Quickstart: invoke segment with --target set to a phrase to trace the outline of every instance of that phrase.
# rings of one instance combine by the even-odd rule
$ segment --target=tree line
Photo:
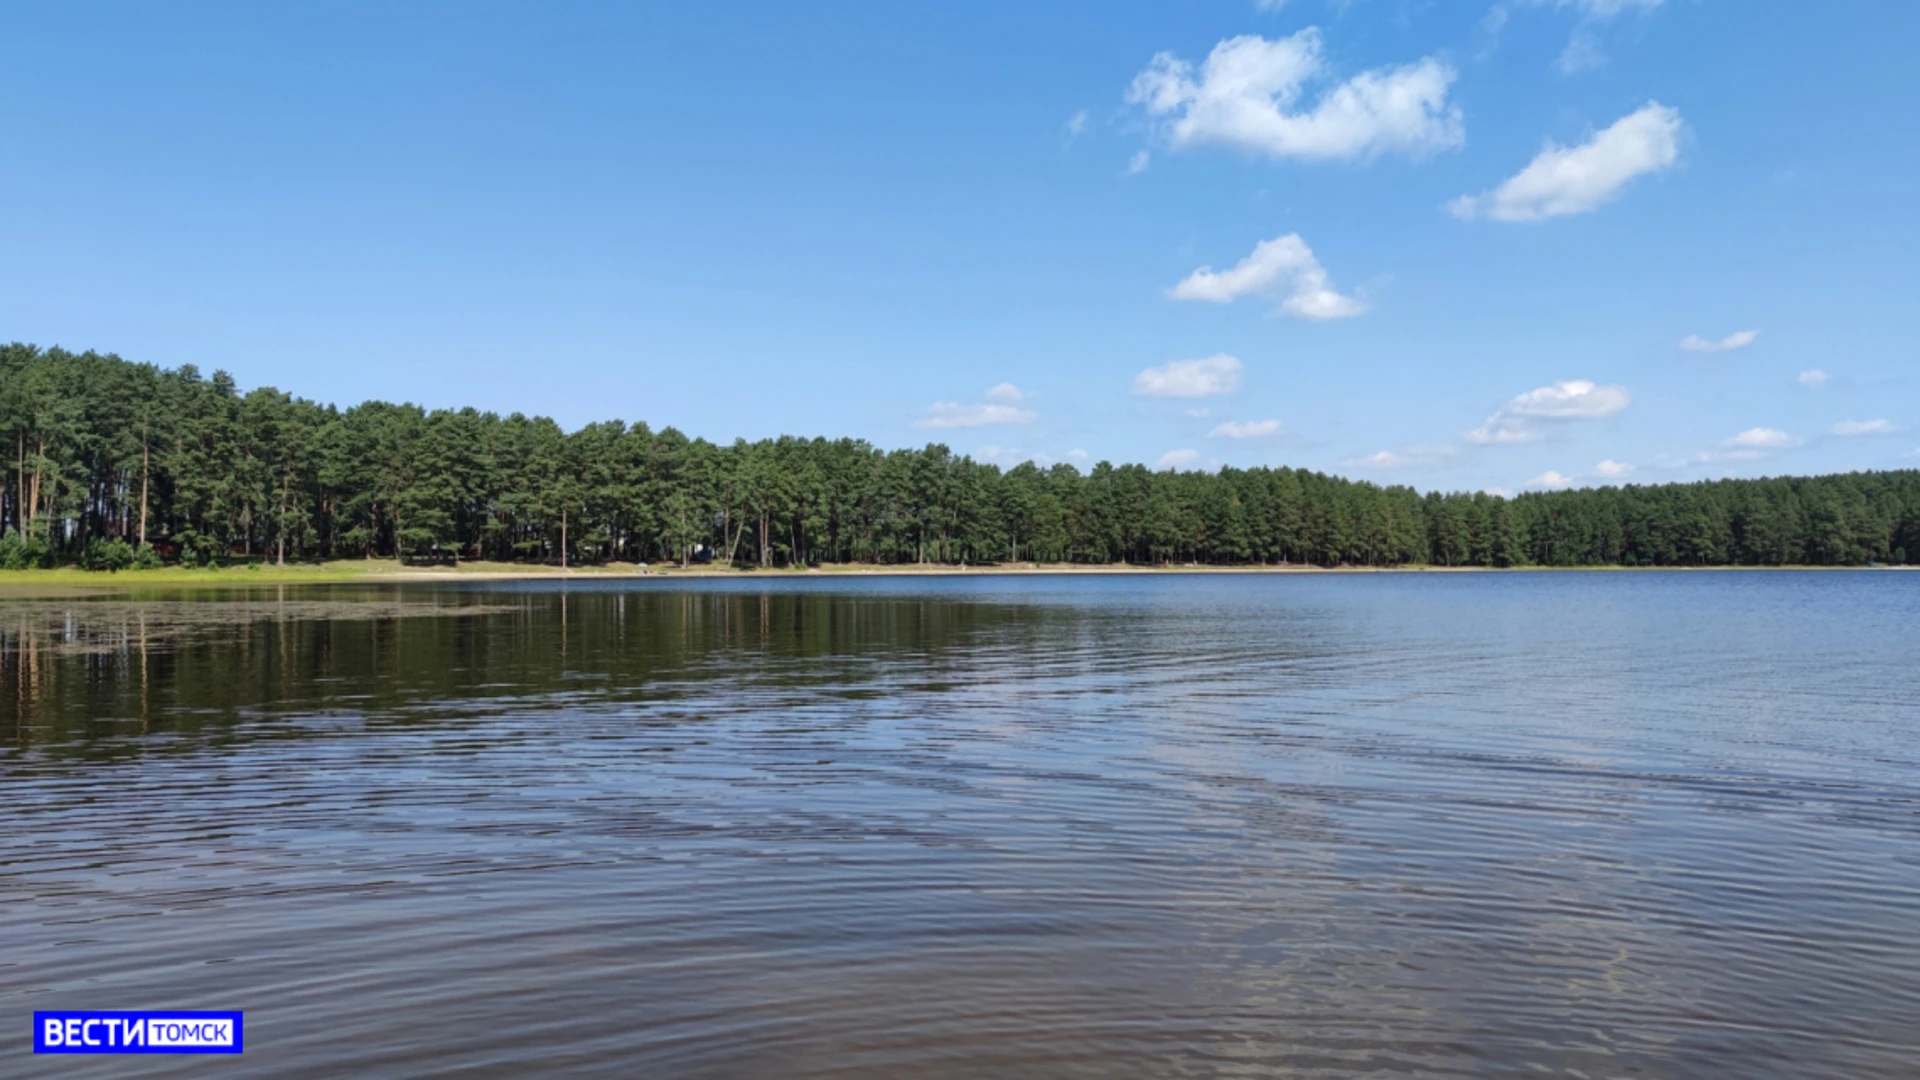
[[[1862,564],[1920,557],[1920,470],[1547,491],[1508,498],[1482,493],[1422,493],[1285,467],[1158,473],[1138,464],[999,468],[934,445],[885,452],[861,440],[787,437],[722,445],[642,423],[598,422],[569,433],[549,418],[369,401],[343,410],[264,387],[242,392],[230,376],[17,344],[0,348],[0,444],[13,458],[0,485],[0,566],[192,564],[353,557],[450,561],[485,559],[551,563],[715,561],[768,567],[847,562],[977,564],[1012,562],[1497,566]]]

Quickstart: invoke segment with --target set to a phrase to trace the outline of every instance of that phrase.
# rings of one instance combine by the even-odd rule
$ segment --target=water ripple
[[[1906,1076],[1920,1057],[1920,638],[1920,575],[1728,574],[889,581],[358,590],[44,603],[0,613],[0,774],[13,824],[0,838],[0,996],[21,1025],[32,1008],[245,1008],[249,1022],[241,1073],[280,1076],[1352,1076]],[[12,1059],[10,1075],[187,1075],[193,1059]]]

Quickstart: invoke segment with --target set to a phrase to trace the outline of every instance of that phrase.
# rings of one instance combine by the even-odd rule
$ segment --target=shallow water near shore
[[[424,1076],[1264,1076],[1269,1075],[1912,1076],[1920,1049],[1920,574],[1732,573],[1361,575],[533,582],[309,587],[0,602],[0,993],[0,1075]],[[245,1009],[248,1049],[241,1059],[31,1057],[30,1013],[49,1008]]]

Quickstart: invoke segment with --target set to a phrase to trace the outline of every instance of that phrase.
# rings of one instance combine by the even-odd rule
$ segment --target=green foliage
[[[132,558],[131,570],[153,570],[160,569],[164,564],[155,550],[150,545],[139,549]]]
[[[171,535],[178,563],[186,567],[197,567],[210,564],[213,560],[214,552],[211,540],[190,527],[181,527]]]
[[[51,554],[45,543],[37,538],[23,538],[16,531],[0,535],[0,570],[42,569],[52,565]]]
[[[86,569],[113,572],[128,569],[134,565],[135,559],[134,548],[126,541],[118,537],[101,538],[97,537],[88,542],[81,563]]]
[[[861,440],[786,437],[720,446],[670,429],[605,420],[568,433],[548,418],[368,402],[342,410],[262,387],[243,394],[224,372],[205,377],[191,365],[168,371],[103,355],[0,346],[0,567],[156,565],[163,556],[191,565],[357,556],[405,560],[514,559],[550,563],[714,561],[763,567],[842,562],[978,564],[1012,562],[1502,566],[1854,564],[1903,561],[1920,547],[1920,471],[1593,489],[1522,495],[1420,493],[1283,467],[1179,473],[1101,462],[1089,469],[1024,464],[1004,472],[939,446],[883,451]]]

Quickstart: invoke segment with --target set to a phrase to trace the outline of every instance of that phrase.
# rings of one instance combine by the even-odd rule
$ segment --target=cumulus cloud
[[[1167,51],[1156,55],[1129,87],[1125,98],[1159,121],[1167,144],[1177,149],[1216,144],[1281,159],[1342,160],[1399,152],[1417,156],[1462,145],[1464,137],[1460,110],[1446,101],[1456,73],[1449,65],[1430,57],[1411,64],[1365,72],[1331,87],[1309,106],[1302,91],[1327,75],[1321,32],[1311,27],[1290,37],[1270,41],[1252,34],[1219,41],[1196,73],[1192,64]]]
[[[1632,474],[1635,466],[1609,459],[1598,463],[1595,468],[1595,475],[1605,479],[1622,479]]]
[[[1680,138],[1685,127],[1677,110],[1652,102],[1601,131],[1579,146],[1564,148],[1550,143],[1520,172],[1486,194],[1460,197],[1449,204],[1449,211],[1463,220],[1484,216],[1501,222],[1536,221],[1558,216],[1590,212],[1614,198],[1635,177],[1669,168],[1678,159]]]
[[[1782,430],[1763,427],[1754,427],[1746,430],[1722,442],[1722,446],[1728,448],[1781,449],[1797,445],[1797,439]]]
[[[1369,455],[1350,459],[1347,464],[1360,467],[1379,468],[1398,468],[1413,463],[1408,457],[1386,450],[1381,450]]]
[[[1195,468],[1200,462],[1200,454],[1195,449],[1175,449],[1163,454],[1157,463],[1157,468],[1164,470],[1169,469],[1181,470]]]
[[[1156,397],[1205,397],[1230,393],[1239,388],[1243,366],[1237,358],[1224,353],[1201,359],[1178,360],[1144,370],[1135,377],[1132,387],[1133,394]]]
[[[938,402],[929,407],[926,414],[917,422],[918,426],[937,429],[966,428],[1030,422],[1037,418],[1037,413],[1014,406],[1001,404],[963,404],[952,402]]]
[[[1577,479],[1554,470],[1549,470],[1529,480],[1526,486],[1536,488],[1556,489],[1571,486]]]
[[[1831,429],[1835,435],[1847,437],[1885,435],[1894,433],[1899,429],[1885,418],[1861,421],[1853,420],[1842,421]]]
[[[1702,452],[1696,459],[1702,462],[1735,461],[1755,460],[1766,457],[1777,451],[1802,445],[1802,440],[1782,430],[1765,427],[1753,427],[1721,441],[1717,449]]]
[[[1800,372],[1796,380],[1802,385],[1815,388],[1821,387],[1828,383],[1830,376],[1821,369],[1811,369]]]
[[[968,428],[1005,424],[1027,423],[1037,419],[1038,414],[1019,405],[1025,395],[1014,385],[1004,381],[988,389],[983,396],[987,399],[985,403],[969,404],[943,401],[932,404],[916,423],[917,427],[939,429]]]
[[[1466,441],[1478,444],[1503,444],[1528,442],[1543,438],[1550,423],[1607,417],[1624,410],[1632,399],[1623,386],[1602,386],[1588,380],[1569,380],[1520,394],[1490,417],[1480,427],[1466,433]]]
[[[1295,233],[1259,243],[1249,255],[1227,270],[1215,271],[1210,265],[1197,269],[1170,290],[1169,295],[1176,300],[1227,303],[1246,295],[1262,295],[1277,300],[1281,312],[1309,320],[1325,320],[1356,316],[1366,311],[1364,303],[1331,289],[1327,274],[1307,244]]]
[[[1282,434],[1282,424],[1277,420],[1269,420],[1243,422],[1229,421],[1221,423],[1210,432],[1210,437],[1219,438],[1247,439],[1273,437]]]
[[[1441,464],[1453,457],[1457,451],[1454,447],[1443,445],[1418,445],[1397,451],[1381,450],[1371,454],[1347,459],[1344,463],[1349,467],[1365,469],[1392,469],[1428,467]]]
[[[1708,353],[1737,350],[1750,345],[1758,336],[1758,330],[1742,330],[1717,340],[1706,339],[1696,335],[1688,335],[1679,342],[1680,348],[1687,351]]]

